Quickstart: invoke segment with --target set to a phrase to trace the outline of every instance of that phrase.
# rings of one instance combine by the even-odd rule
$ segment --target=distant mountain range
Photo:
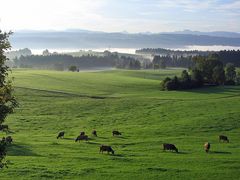
[[[33,48],[37,49],[48,48],[80,48],[109,48],[107,47],[116,48],[182,48],[186,46],[195,45],[211,46],[212,45],[235,46],[240,46],[240,33],[216,31],[217,32],[206,32],[192,31],[188,30],[175,32],[153,33],[134,33],[121,32],[111,33],[95,31],[72,29],[73,30],[59,31],[18,31],[13,34],[10,39],[12,44],[13,48]]]
[[[168,34],[184,34],[199,35],[213,36],[216,37],[225,37],[236,38],[240,38],[240,33],[234,32],[217,31],[209,32],[192,31],[190,31],[192,30],[186,30],[182,31],[177,31],[170,33],[165,33]]]

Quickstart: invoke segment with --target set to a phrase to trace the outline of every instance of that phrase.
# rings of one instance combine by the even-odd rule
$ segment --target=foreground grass
[[[240,87],[217,87],[181,92],[162,92],[158,89],[160,80],[167,76],[178,74],[182,71],[177,69],[161,71],[117,71],[78,73],[29,70],[16,70],[12,72],[15,79],[16,95],[21,103],[15,114],[8,117],[7,122],[13,131],[14,142],[9,148],[8,158],[11,162],[8,169],[1,170],[1,179],[162,179],[239,179],[240,157],[240,144],[239,140],[240,122],[240,92]],[[115,156],[98,153],[100,144],[111,145],[116,152]],[[161,143],[174,143],[179,149],[180,153],[163,152]],[[75,143],[73,139],[78,135],[80,131],[85,131],[92,139],[87,143],[83,142]],[[226,134],[230,139],[230,144],[219,143],[217,136],[221,134]],[[212,145],[211,153],[206,154],[203,149],[203,143],[209,141]],[[115,129],[124,133],[122,137],[112,137],[111,131]],[[66,132],[65,139],[56,140],[57,133],[62,130]],[[99,137],[95,138],[90,135],[93,129],[97,129]]]

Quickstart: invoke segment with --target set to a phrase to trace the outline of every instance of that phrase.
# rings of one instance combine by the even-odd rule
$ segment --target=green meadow
[[[78,73],[22,69],[17,69],[12,71],[10,76],[14,77],[15,94],[20,104],[16,111],[8,117],[5,123],[9,125],[12,132],[13,144],[8,147],[9,168],[5,168],[0,171],[2,180],[13,179],[19,180],[34,179],[67,179],[71,180],[84,179],[179,179],[240,179],[240,86],[227,86],[203,88],[195,90],[181,91],[159,91],[159,85],[161,80],[167,76],[180,75],[182,69],[170,69],[158,71],[142,70],[137,71],[119,70],[92,72],[82,72]],[[162,151],[162,142],[175,144],[180,153],[166,152]],[[115,155],[101,154],[98,147],[102,144],[109,145],[115,150]],[[73,140],[83,131],[91,138],[88,143],[83,141],[77,143]],[[220,134],[228,135],[231,143],[219,143],[218,138]],[[205,152],[203,146],[206,141],[211,143],[210,154]],[[119,130],[123,136],[112,137],[112,130]],[[65,139],[56,138],[59,131],[65,131]],[[93,129],[97,129],[98,137],[93,137],[91,133]],[[6,135],[1,131],[1,137]]]

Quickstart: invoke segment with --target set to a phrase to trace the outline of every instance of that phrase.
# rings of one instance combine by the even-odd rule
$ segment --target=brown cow
[[[79,141],[79,143],[81,139],[82,140],[88,141],[89,140],[87,135],[79,135],[75,140],[75,142]]]
[[[174,151],[177,153],[178,153],[178,150],[175,145],[171,144],[168,144],[164,143],[163,146],[163,150],[167,150]]]
[[[219,135],[219,142],[221,142],[221,141],[229,143],[229,141],[228,137],[223,135]]]
[[[113,136],[118,135],[116,136],[121,135],[123,135],[118,131],[114,131],[116,130],[112,131],[112,134]]]
[[[57,139],[60,138],[64,138],[64,136],[65,132],[63,131],[59,132],[59,133],[57,137]]]
[[[207,154],[209,151],[211,146],[209,142],[207,142],[204,144],[204,148]]]
[[[92,131],[92,135],[96,136],[97,138],[97,132],[98,131],[94,130]]]
[[[108,155],[110,151],[114,156],[114,150],[110,147],[112,146],[101,145],[100,148],[99,154],[100,152],[104,153],[102,152],[107,151]]]

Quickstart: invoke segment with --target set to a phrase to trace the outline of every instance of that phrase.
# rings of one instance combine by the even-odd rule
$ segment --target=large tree
[[[226,80],[229,82],[234,82],[236,78],[236,69],[234,65],[235,64],[230,63],[227,63],[226,66],[226,74],[225,72]]]
[[[17,106],[17,102],[14,96],[13,95],[13,88],[11,84],[11,82],[8,77],[9,68],[6,66],[6,62],[8,59],[4,54],[7,50],[11,48],[10,44],[8,39],[11,32],[7,33],[3,32],[0,29],[0,130],[3,130],[8,129],[8,126],[3,124],[8,114],[12,113],[14,108]],[[2,168],[6,165],[5,161],[6,151],[6,143],[4,139],[4,137],[0,142],[0,168]]]
[[[218,65],[214,67],[213,70],[212,78],[213,82],[214,83],[218,85],[220,85],[224,84],[225,80],[225,74],[224,69],[222,65]]]

